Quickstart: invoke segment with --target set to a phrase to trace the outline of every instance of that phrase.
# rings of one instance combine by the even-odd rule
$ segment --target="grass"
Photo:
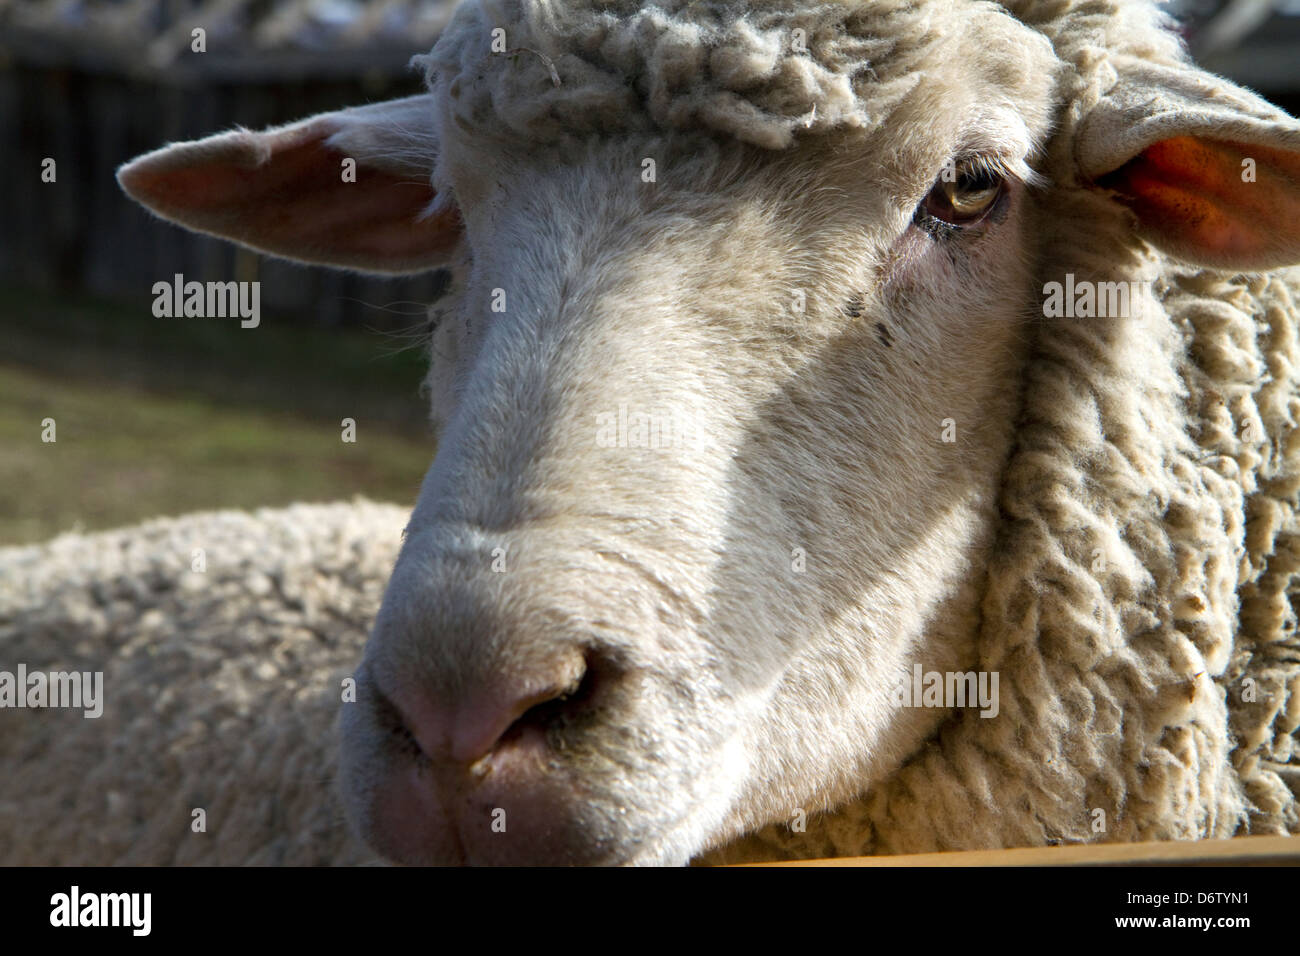
[[[434,451],[418,390],[424,361],[416,349],[393,355],[392,343],[373,333],[327,329],[264,327],[241,331],[237,321],[154,319],[147,311],[88,299],[54,298],[27,290],[0,289],[0,315],[5,345],[0,357],[0,544],[35,542],[67,530],[96,530],[189,511],[344,499],[357,495],[411,504]],[[356,443],[342,442],[342,418],[356,420]],[[56,442],[42,442],[42,420],[55,419]]]

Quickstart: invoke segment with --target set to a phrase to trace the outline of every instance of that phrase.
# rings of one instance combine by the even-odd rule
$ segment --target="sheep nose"
[[[403,724],[427,757],[471,765],[487,756],[527,729],[539,730],[562,713],[568,701],[587,696],[585,684],[591,672],[581,651],[574,651],[519,675],[495,674],[478,686],[457,695],[454,700],[440,700],[424,689],[400,681],[391,691],[379,688],[396,710]]]

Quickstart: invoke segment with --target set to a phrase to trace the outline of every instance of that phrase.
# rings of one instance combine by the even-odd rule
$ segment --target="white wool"
[[[407,517],[406,509],[358,501],[252,512],[214,512],[148,522],[128,529],[89,535],[67,533],[41,545],[0,549],[0,669],[103,671],[105,705],[102,717],[87,720],[78,709],[0,711],[0,861],[7,865],[360,864],[375,857],[349,833],[331,789],[337,747],[330,732],[348,678],[376,609]],[[195,832],[196,811],[202,811],[204,830]]]
[[[490,115],[514,133],[542,142],[562,134],[609,133],[622,129],[709,129],[773,150],[789,146],[797,133],[872,127],[922,79],[913,69],[934,41],[924,9],[876,9],[840,3],[773,5],[663,3],[651,6],[628,2],[581,5],[505,2],[490,9],[478,4],[463,4],[430,55],[418,58],[433,79],[440,76],[457,102],[456,121],[478,126]],[[497,25],[506,30],[505,43],[514,53],[504,56],[492,52],[489,32]],[[559,88],[551,83],[548,60],[560,74]]]

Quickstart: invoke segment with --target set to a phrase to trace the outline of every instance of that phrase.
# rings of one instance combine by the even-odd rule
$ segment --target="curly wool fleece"
[[[447,92],[456,102],[456,121],[482,129],[503,128],[534,141],[628,129],[705,129],[773,150],[792,146],[796,133],[813,134],[841,128],[867,128],[878,122],[921,81],[917,66],[936,38],[927,8],[876,9],[833,3],[792,6],[670,2],[651,6],[631,0],[575,5],[542,2],[462,4],[431,55],[416,58],[431,76],[451,77]],[[496,29],[514,56],[502,57],[482,40]],[[869,84],[871,110],[860,92]]]
[[[0,865],[353,864],[375,861],[374,855],[350,834],[332,789],[338,740],[333,732],[345,680],[355,666],[400,544],[408,510],[359,500],[350,504],[296,505],[288,509],[197,514],[94,535],[66,534],[40,546],[0,549],[0,670],[103,671],[105,706],[99,719],[84,719],[80,710],[0,710]]]

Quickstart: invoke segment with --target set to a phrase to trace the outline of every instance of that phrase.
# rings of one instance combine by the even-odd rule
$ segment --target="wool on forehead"
[[[924,64],[963,7],[968,16],[972,5],[961,0],[933,3],[801,3],[790,0],[750,3],[665,1],[651,5],[631,0],[568,3],[555,0],[480,0],[463,4],[430,55],[420,58],[432,87],[452,99],[455,121],[470,128],[501,128],[534,141],[624,130],[703,129],[773,150],[790,146],[796,135],[875,126],[921,81]]]

